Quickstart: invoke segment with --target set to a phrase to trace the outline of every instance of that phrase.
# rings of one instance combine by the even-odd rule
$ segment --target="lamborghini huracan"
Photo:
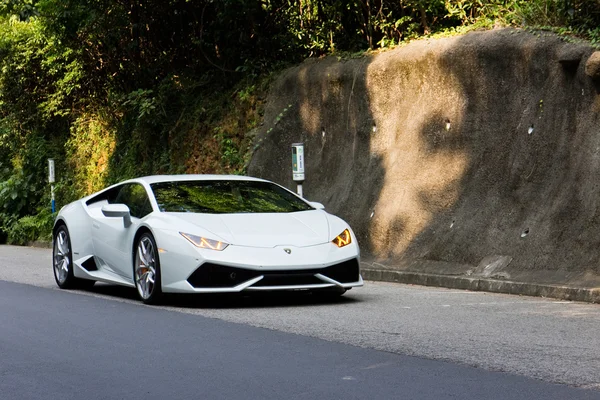
[[[97,281],[136,288],[140,299],[146,304],[154,304],[160,301],[164,293],[212,293],[254,291],[308,291],[319,294],[339,295],[351,288],[363,285],[359,263],[360,253],[356,238],[350,226],[340,218],[326,212],[322,204],[308,201],[282,186],[266,180],[248,177],[217,175],[165,175],[137,178],[120,183],[64,206],[57,215],[53,230],[53,269],[56,282],[62,289],[90,287]]]

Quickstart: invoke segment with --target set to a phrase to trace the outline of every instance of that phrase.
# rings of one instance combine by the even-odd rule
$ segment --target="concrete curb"
[[[429,286],[478,291],[553,298],[565,300],[595,303],[600,303],[600,288],[581,288],[530,283],[506,281],[483,278],[432,274],[367,268],[361,268],[362,277],[366,280],[392,282]]]

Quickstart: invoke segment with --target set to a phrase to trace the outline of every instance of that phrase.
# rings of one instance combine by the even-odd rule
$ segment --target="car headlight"
[[[181,235],[189,241],[195,246],[199,248],[210,249],[219,251],[223,250],[230,245],[224,242],[215,240],[186,233],[180,232]]]
[[[351,243],[351,235],[349,229],[345,229],[345,230],[333,239],[332,242],[334,244],[338,247],[340,248],[345,246]]]

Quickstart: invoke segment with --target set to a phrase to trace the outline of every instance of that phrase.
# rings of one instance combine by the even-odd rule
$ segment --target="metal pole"
[[[300,197],[303,197],[303,190],[302,185],[301,183],[297,185],[297,192]]]
[[[51,184],[51,212],[54,213],[55,213],[56,209],[55,208],[55,199],[54,184]]]
[[[48,181],[51,185],[51,211],[53,214],[56,210],[55,209],[55,193],[54,189],[55,175],[55,170],[54,159],[48,159]]]

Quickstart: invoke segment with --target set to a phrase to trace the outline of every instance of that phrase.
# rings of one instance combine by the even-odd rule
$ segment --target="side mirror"
[[[325,207],[322,203],[309,201],[308,203],[313,207],[316,209],[321,210],[325,209]]]
[[[123,218],[124,225],[127,229],[131,224],[131,217],[129,208],[124,204],[105,204],[101,209],[104,216],[108,217]]]

